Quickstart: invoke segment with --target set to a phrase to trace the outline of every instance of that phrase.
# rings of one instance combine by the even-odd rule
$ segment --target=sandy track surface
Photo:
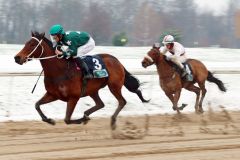
[[[0,159],[3,160],[46,160],[73,160],[77,159],[90,160],[130,160],[134,159],[141,160],[156,160],[160,159],[175,160],[221,160],[223,159],[240,160],[240,112],[232,112],[230,113],[223,109],[222,111],[216,113],[210,110],[202,115],[190,114],[183,114],[182,116],[170,115],[139,116],[137,117],[119,117],[118,122],[118,129],[112,133],[109,126],[110,123],[109,118],[94,118],[86,125],[67,125],[60,121],[53,127],[43,122],[34,121],[16,122],[8,122],[0,123]]]

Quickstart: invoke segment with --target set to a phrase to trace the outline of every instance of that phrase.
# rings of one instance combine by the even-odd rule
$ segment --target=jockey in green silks
[[[49,31],[50,37],[53,44],[56,49],[55,50],[56,55],[57,53],[58,58],[64,58],[68,59],[68,58],[72,57],[80,69],[81,68],[83,71],[83,76],[85,79],[89,79],[93,77],[92,76],[89,71],[89,69],[87,65],[80,57],[86,54],[92,50],[93,50],[95,46],[95,42],[91,36],[86,32],[75,31],[71,31],[65,32],[62,26],[58,24],[56,24],[51,27]]]

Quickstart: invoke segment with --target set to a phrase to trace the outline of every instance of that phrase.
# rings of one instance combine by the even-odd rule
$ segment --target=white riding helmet
[[[171,35],[166,35],[163,39],[162,43],[165,45],[170,43],[174,43],[174,37]]]

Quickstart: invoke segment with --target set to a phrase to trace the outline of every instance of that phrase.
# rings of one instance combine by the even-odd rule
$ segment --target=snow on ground
[[[33,95],[30,93],[37,79],[37,76],[0,76],[0,121],[11,120],[30,120],[35,119],[40,120],[37,111],[35,109],[34,104],[45,92],[42,76]],[[128,103],[120,114],[121,115],[151,114],[164,113],[173,113],[171,103],[160,88],[157,75],[137,75],[141,82],[145,82],[142,88],[143,93],[146,98],[151,98],[151,102],[147,104],[142,104],[135,94],[131,93],[124,88],[123,89],[123,94]],[[240,50],[234,49],[208,48],[187,48],[186,50],[189,57],[199,59],[207,66],[209,70],[236,70],[240,71]],[[240,106],[239,104],[240,78],[240,74],[217,74],[216,77],[220,78],[226,85],[229,90],[225,93],[220,92],[215,84],[207,83],[206,87],[208,91],[204,103],[204,109],[206,110],[209,104],[216,109],[221,105],[232,110],[239,110]],[[108,53],[112,54],[118,58],[130,72],[141,71],[147,72],[156,70],[155,66],[145,69],[141,67],[141,61],[143,57],[151,47],[107,47],[99,46],[91,53]],[[15,63],[13,58],[15,54],[19,52],[24,45],[0,45],[0,73],[19,72],[41,72],[41,67],[38,61],[32,61],[20,66]],[[100,91],[100,96],[103,100],[105,104],[104,108],[94,113],[93,116],[108,116],[112,115],[117,106],[117,101],[111,94],[107,87],[106,87]],[[63,119],[65,115],[66,103],[59,101],[41,106],[43,110],[49,117],[60,119]],[[95,103],[88,97],[80,99],[72,117],[81,117],[84,111]],[[184,112],[190,112],[194,111],[195,94],[184,90],[180,99],[179,104],[184,103],[188,103],[189,105]]]

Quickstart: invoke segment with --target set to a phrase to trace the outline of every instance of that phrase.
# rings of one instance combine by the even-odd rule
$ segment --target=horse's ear
[[[159,49],[160,47],[160,43],[154,43],[153,46],[153,48],[155,48]]]
[[[40,34],[41,39],[44,38],[45,34],[45,32],[44,32]]]
[[[34,37],[34,34],[32,30],[31,32],[31,36]]]

